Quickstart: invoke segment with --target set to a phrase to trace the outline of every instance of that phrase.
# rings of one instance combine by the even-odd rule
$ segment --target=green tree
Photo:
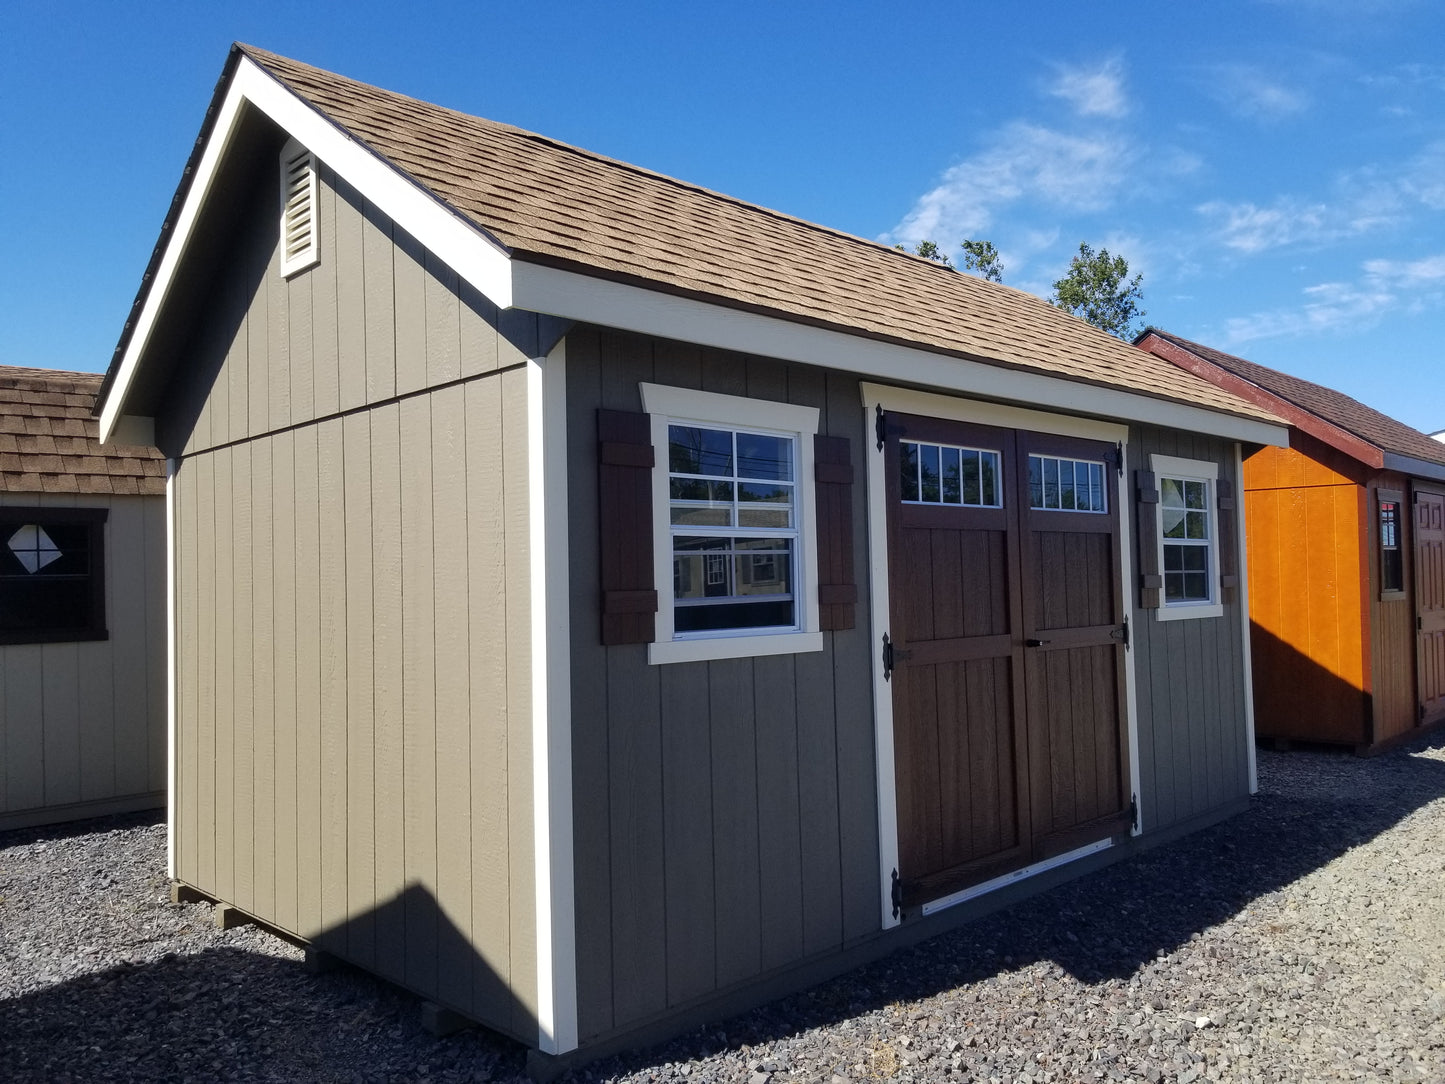
[[[1113,256],[1104,248],[1095,253],[1087,243],[1080,243],[1079,254],[1072,258],[1068,272],[1053,284],[1052,304],[1071,312],[1104,331],[1130,342],[1143,327],[1135,322],[1141,321],[1146,312],[1139,306],[1142,299],[1142,274],[1136,274],[1130,281],[1127,261],[1121,256]]]
[[[986,280],[997,283],[1002,281],[1003,266],[995,246],[990,241],[965,239],[961,243],[963,254],[963,268],[976,272]]]
[[[941,264],[946,267],[954,269],[950,259],[934,241],[925,239],[918,242],[912,253],[922,258]],[[908,252],[910,251],[904,244],[898,244],[894,246],[898,251]]]

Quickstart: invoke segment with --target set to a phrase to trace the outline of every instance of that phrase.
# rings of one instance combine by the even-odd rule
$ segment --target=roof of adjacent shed
[[[34,494],[164,494],[164,461],[154,449],[100,444],[92,408],[103,377],[97,374],[31,368],[0,366],[0,492]]]
[[[1351,433],[1383,451],[1445,465],[1445,444],[1338,391],[1191,341],[1156,328],[1150,328],[1148,332],[1168,341],[1345,431]]]
[[[235,47],[316,110],[508,249],[513,257],[893,342],[1196,405],[1234,415],[1277,422],[1273,415],[1081,321],[1033,295],[965,275],[885,246],[807,222],[521,130],[370,86],[248,46]]]

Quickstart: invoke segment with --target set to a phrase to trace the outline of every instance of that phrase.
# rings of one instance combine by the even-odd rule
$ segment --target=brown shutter
[[[815,435],[814,442],[818,569],[818,595],[820,628],[826,632],[855,628],[857,592],[854,572],[852,493],[854,481],[849,438]]]
[[[601,640],[606,645],[648,643],[654,639],[658,602],[653,568],[652,475],[654,452],[651,442],[651,419],[648,414],[599,409],[597,413],[599,448],[599,518],[601,553]]]
[[[1159,566],[1158,515],[1159,495],[1156,478],[1152,471],[1136,470],[1136,526],[1139,578],[1139,606],[1145,609],[1156,609],[1160,607],[1164,580]]]
[[[1237,536],[1235,523],[1236,505],[1233,482],[1227,479],[1219,479],[1216,484],[1218,515],[1220,575],[1223,602],[1233,602],[1237,596],[1238,576]]]

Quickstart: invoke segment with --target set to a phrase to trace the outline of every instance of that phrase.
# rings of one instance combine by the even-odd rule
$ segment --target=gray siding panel
[[[1242,668],[1242,627],[1238,601],[1226,604],[1222,617],[1160,622],[1152,611],[1133,609],[1135,663],[1138,688],[1140,805],[1145,831],[1156,831],[1203,816],[1248,795],[1248,749],[1242,721],[1245,714],[1245,683]],[[1137,427],[1131,434],[1129,469],[1148,469],[1151,453],[1216,462],[1223,477],[1233,479],[1237,493],[1243,490],[1235,474],[1233,445],[1225,441],[1153,427]],[[1137,591],[1132,583],[1129,589],[1137,605]]]
[[[857,381],[775,361],[584,327],[567,337],[573,567],[572,659],[579,1031],[584,1040],[620,1031],[725,988],[836,950],[878,929],[877,833],[867,616],[861,613],[857,630],[825,634],[825,651],[792,656],[649,667],[644,646],[601,646],[598,609],[595,408],[640,410],[639,382],[649,381],[818,406],[824,431],[852,439],[862,479],[862,410]],[[865,523],[861,483],[856,488],[854,552],[863,559]]]
[[[168,443],[187,449],[178,471],[179,626],[188,638],[179,659],[179,874],[183,880],[425,995],[525,1039],[535,1040],[537,991],[531,747],[532,743],[526,358],[515,342],[537,343],[536,317],[509,318],[518,335],[500,336],[497,312],[459,294],[456,277],[323,169],[322,263],[285,281],[275,271],[274,185],[261,185],[243,221],[242,258],[222,269],[213,310],[200,319],[189,365],[160,424]]]

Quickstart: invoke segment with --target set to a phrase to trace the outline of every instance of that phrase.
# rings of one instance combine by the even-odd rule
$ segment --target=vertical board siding
[[[105,508],[104,543],[106,641],[0,646],[0,828],[76,819],[122,808],[138,809],[164,805],[165,772],[154,763],[154,749],[164,749],[166,719],[165,654],[164,497],[10,493],[0,499],[12,507]]]
[[[839,948],[878,930],[878,843],[868,622],[861,613],[855,629],[826,634],[824,652],[651,667],[645,645],[602,646],[599,634],[597,447],[593,440],[569,441],[572,572],[572,685],[579,1033],[584,1041],[621,1030],[730,986]],[[593,433],[596,408],[638,411],[643,380],[813,406],[820,409],[820,432],[850,438],[856,477],[863,477],[866,443],[857,380],[809,368],[584,326],[568,333],[568,432]],[[865,556],[865,486],[853,486],[854,560]]]
[[[535,1040],[537,1004],[532,752],[526,355],[518,344],[536,346],[536,319],[511,318],[509,335],[499,330],[499,314],[350,189],[323,170],[322,263],[283,281],[276,268],[272,186],[261,186],[248,211],[246,258],[222,269],[211,313],[199,321],[193,347],[203,355],[161,428],[186,450],[177,474],[178,662],[178,875],[185,881],[437,1001],[525,1039]],[[39,697],[17,683],[0,691],[7,700]],[[76,779],[106,770],[76,762]]]
[[[1152,832],[1200,816],[1248,795],[1248,750],[1245,739],[1245,677],[1242,670],[1243,649],[1240,601],[1227,602],[1221,617],[1160,622],[1155,611],[1138,609],[1137,598],[1132,600],[1131,639],[1135,656],[1139,748],[1140,812],[1146,829]],[[1218,463],[1221,478],[1234,478],[1234,447],[1225,441],[1187,433],[1140,426],[1131,433],[1127,470],[1149,470],[1149,456],[1155,453]]]

